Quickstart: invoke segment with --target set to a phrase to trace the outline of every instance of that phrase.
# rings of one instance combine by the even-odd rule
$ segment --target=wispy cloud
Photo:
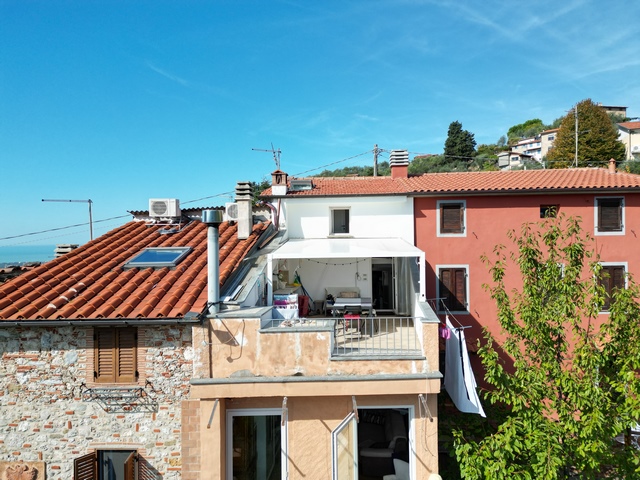
[[[194,85],[189,81],[158,67],[151,62],[147,60],[146,64],[148,68],[162,76],[168,79],[185,87],[190,88]]]

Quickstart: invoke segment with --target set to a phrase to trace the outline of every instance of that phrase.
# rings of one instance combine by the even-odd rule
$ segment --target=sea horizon
[[[44,262],[52,260],[55,258],[55,252],[56,245],[52,244],[53,245],[30,245],[8,246],[0,246],[0,267],[4,267],[10,265],[15,265],[34,262]]]

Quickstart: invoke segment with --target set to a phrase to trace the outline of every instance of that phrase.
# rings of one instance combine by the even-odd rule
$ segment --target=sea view
[[[0,267],[38,261],[41,262],[52,260],[54,256],[55,245],[23,245],[19,246],[0,246]]]

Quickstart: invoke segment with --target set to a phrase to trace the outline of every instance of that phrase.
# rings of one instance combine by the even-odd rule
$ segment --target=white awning
[[[351,258],[362,257],[369,258],[392,257],[420,257],[424,255],[422,251],[404,240],[399,238],[362,239],[348,238],[328,238],[323,239],[290,239],[272,254],[272,259],[329,258]]]

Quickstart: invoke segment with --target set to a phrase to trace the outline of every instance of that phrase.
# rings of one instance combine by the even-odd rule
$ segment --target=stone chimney
[[[611,158],[609,161],[608,168],[609,173],[616,173],[616,163],[615,159]]]
[[[409,163],[407,150],[392,150],[390,154],[390,162],[391,176],[393,179],[398,178],[408,178],[408,167]]]
[[[235,200],[237,204],[238,214],[237,222],[238,234],[238,238],[241,240],[247,239],[251,234],[253,227],[253,222],[252,207],[253,199],[252,188],[250,182],[238,182],[236,186],[235,193],[236,193]]]
[[[288,176],[286,173],[279,170],[275,170],[277,171],[272,172],[272,194],[278,196],[282,196],[287,194],[287,188]]]

